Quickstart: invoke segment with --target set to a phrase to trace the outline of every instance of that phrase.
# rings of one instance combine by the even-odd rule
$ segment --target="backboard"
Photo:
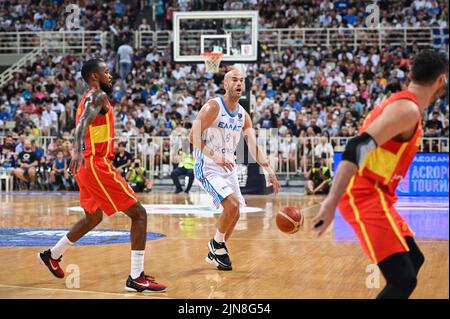
[[[203,63],[205,58],[201,54],[205,52],[220,52],[225,53],[221,62],[246,63],[252,63],[257,61],[258,57],[258,11],[196,11],[194,12],[174,12],[173,17],[173,58],[175,63]]]

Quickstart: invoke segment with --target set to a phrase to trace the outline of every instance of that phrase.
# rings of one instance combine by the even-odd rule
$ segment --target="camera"
[[[135,163],[134,166],[135,168],[139,168],[139,163]]]

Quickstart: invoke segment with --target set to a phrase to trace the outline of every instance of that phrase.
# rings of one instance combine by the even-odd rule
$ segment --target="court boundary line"
[[[24,289],[35,290],[56,291],[69,292],[74,293],[72,292],[91,294],[101,294],[108,295],[121,296],[125,298],[128,297],[132,298],[157,299],[175,299],[168,297],[154,297],[154,295],[137,295],[137,293],[120,293],[106,292],[86,290],[73,289],[63,288],[54,288],[34,287],[30,287],[14,285],[8,285],[0,284],[0,288],[13,288]],[[51,299],[50,297],[45,299]],[[164,294],[163,292],[159,294]]]

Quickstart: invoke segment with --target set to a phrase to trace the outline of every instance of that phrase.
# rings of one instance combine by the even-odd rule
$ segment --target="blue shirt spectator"
[[[296,109],[296,110],[300,112],[301,110],[301,105],[297,100],[296,102],[296,98],[294,94],[290,94],[288,100],[283,103],[282,107],[283,109],[287,107],[289,105]]]
[[[348,0],[339,0],[334,3],[335,9],[336,7],[339,12],[341,12],[343,10],[348,8],[349,2]]]
[[[125,13],[125,5],[119,0],[117,0],[115,6],[115,11],[116,15],[121,16],[123,16]]]
[[[351,14],[347,14],[349,15],[345,15],[343,18],[347,23],[348,25],[352,25],[352,26],[356,24],[358,20],[358,19],[355,15]]]
[[[4,106],[0,108],[0,120],[6,121],[10,121],[12,117],[11,118],[11,113],[8,111],[7,110],[5,106]]]
[[[56,22],[55,19],[52,19],[46,18],[43,23],[43,29],[46,30],[51,30],[56,26]]]

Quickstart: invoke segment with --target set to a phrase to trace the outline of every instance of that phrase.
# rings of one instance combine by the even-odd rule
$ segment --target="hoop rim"
[[[207,59],[208,58],[212,60],[217,60],[222,58],[225,54],[222,52],[204,52],[200,54]]]
[[[225,54],[222,52],[216,52],[210,51],[212,52],[204,52],[200,54],[203,56],[222,56]]]

